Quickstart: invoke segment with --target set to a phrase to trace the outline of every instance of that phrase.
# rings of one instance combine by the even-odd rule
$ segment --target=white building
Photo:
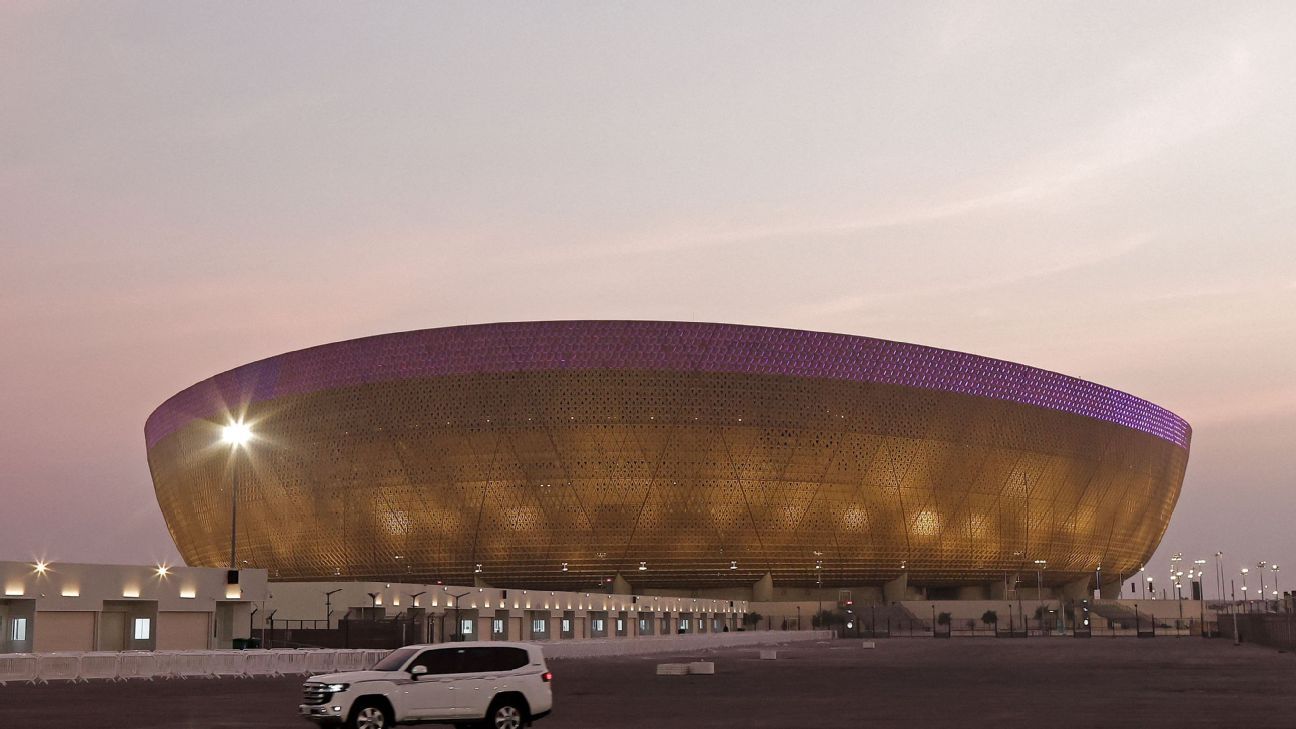
[[[237,584],[230,584],[226,569],[134,566],[31,562],[0,562],[0,653],[110,650],[181,650],[231,647],[235,639],[250,636],[254,609],[266,599],[266,571],[249,568],[239,571]]]

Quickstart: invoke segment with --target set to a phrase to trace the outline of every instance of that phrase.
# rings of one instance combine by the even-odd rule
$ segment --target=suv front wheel
[[[347,724],[348,729],[387,729],[393,726],[394,722],[384,707],[378,702],[370,700],[361,700],[353,710],[350,720]]]

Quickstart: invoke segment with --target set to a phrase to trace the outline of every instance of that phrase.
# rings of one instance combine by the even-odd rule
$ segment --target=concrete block
[[[698,662],[692,662],[688,664],[688,673],[691,675],[715,675],[715,666],[714,662],[708,662],[700,661]]]
[[[876,643],[873,641],[862,641],[862,648],[867,649],[872,649],[876,648]]]
[[[656,664],[656,675],[687,675],[689,672],[689,664],[681,663],[667,663],[663,664]]]
[[[762,649],[760,652],[760,660],[773,660],[777,659],[777,650],[769,649]]]

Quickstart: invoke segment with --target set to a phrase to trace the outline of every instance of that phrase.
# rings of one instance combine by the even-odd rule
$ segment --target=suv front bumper
[[[335,711],[332,704],[318,705],[310,705],[304,704],[299,706],[299,715],[303,718],[307,719],[320,725],[339,725],[344,721],[345,717],[341,715],[341,706]]]

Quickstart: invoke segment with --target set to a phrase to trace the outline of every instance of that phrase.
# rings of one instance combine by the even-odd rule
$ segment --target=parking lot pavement
[[[981,639],[883,639],[870,651],[855,640],[780,647],[778,660],[759,660],[757,648],[674,655],[553,661],[555,713],[536,725],[545,729],[597,728],[808,727],[1049,727],[1296,727],[1296,656],[1248,645],[1236,647],[1223,640],[1179,639],[1060,639],[1001,640]],[[238,679],[7,686],[0,688],[0,727],[139,729],[308,728],[295,714],[302,678]],[[656,676],[656,663],[714,660],[714,676]]]

